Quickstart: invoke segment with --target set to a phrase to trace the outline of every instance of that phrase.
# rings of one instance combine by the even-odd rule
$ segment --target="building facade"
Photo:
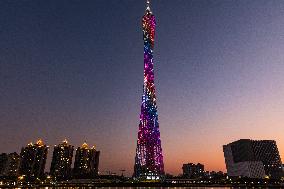
[[[147,0],[147,4],[145,13],[142,19],[143,34],[144,44],[144,80],[142,101],[141,108],[139,128],[138,135],[136,153],[135,159],[134,172],[133,177],[139,179],[146,179],[157,180],[161,178],[164,174],[164,166],[163,159],[160,136],[158,117],[156,99],[154,80],[153,57],[154,40],[156,23],[155,18],[150,9],[149,0]]]
[[[28,178],[43,178],[44,176],[44,172],[47,156],[48,150],[48,146],[45,145],[41,139],[39,139],[35,144],[31,143],[30,142],[27,146],[22,148],[20,156],[20,162],[19,173],[20,175],[24,175]]]
[[[89,178],[94,178],[98,176],[99,161],[100,151],[98,151],[94,148],[96,147],[89,148],[87,143],[84,143],[82,146],[77,148],[75,157],[75,161],[74,165],[73,174],[74,178],[80,179]]]
[[[3,177],[17,177],[18,175],[19,168],[20,162],[20,156],[15,152],[13,153],[8,154],[4,153],[0,154],[0,176]]]
[[[242,176],[252,178],[263,178],[267,176],[277,179],[281,178],[282,174],[282,164],[278,149],[275,141],[271,140],[258,140],[242,139],[223,146],[223,148],[228,176]]]
[[[7,164],[8,159],[8,155],[6,153],[2,153],[1,155],[0,153],[0,176],[4,176],[4,174],[3,174]]]
[[[200,178],[204,176],[204,165],[199,163],[195,164],[191,163],[186,163],[188,164],[183,164],[182,171],[183,169],[183,176],[186,178]]]
[[[65,139],[62,143],[57,146],[55,144],[54,148],[52,160],[50,170],[50,175],[57,180],[67,180],[71,178],[71,169],[74,146],[69,145],[67,140]]]

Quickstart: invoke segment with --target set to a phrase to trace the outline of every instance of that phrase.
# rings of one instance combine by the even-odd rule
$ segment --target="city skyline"
[[[0,152],[19,152],[22,145],[41,137],[50,147],[67,138],[73,146],[80,146],[84,140],[91,144],[96,144],[101,152],[100,171],[110,170],[116,172],[125,168],[128,175],[132,175],[134,161],[141,90],[143,51],[141,32],[141,16],[144,12],[145,1],[115,0],[105,2],[101,1],[60,1],[38,2],[34,1],[12,2],[4,0],[0,2],[0,25],[2,26],[0,38],[0,104],[1,108],[0,121],[2,131],[0,135]],[[168,1],[157,0],[152,2],[152,8],[156,15],[158,24],[155,51],[156,86],[158,93],[158,108],[165,167],[165,172],[175,174],[181,173],[181,165],[186,162],[202,162],[208,170],[226,170],[221,145],[243,138],[276,140],[282,158],[284,154],[283,122],[284,104],[283,98],[284,90],[284,56],[282,52],[284,41],[283,32],[284,24],[282,19],[284,4],[280,1],[232,1],[188,0]],[[49,150],[47,166],[50,164],[52,152]]]

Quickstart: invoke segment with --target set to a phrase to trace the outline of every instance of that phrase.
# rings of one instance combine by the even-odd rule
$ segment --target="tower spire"
[[[150,5],[150,0],[146,0],[146,11],[147,11],[151,12]]]

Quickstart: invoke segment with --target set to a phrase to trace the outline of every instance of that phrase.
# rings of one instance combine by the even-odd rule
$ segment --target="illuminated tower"
[[[150,9],[150,4],[149,0],[147,0],[147,5],[146,9],[145,14],[142,19],[143,34],[144,46],[144,80],[142,101],[139,127],[137,144],[135,161],[134,170],[134,177],[140,179],[160,179],[161,176],[164,175],[164,168],[162,152],[160,136],[158,118],[156,100],[154,81],[153,60],[154,37],[155,33],[155,24],[156,26],[155,18]]]

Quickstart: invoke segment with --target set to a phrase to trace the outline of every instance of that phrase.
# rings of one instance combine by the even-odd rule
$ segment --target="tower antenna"
[[[147,5],[151,4],[150,3],[150,0],[146,0]]]
[[[151,12],[150,7],[150,0],[146,0],[146,10]]]

